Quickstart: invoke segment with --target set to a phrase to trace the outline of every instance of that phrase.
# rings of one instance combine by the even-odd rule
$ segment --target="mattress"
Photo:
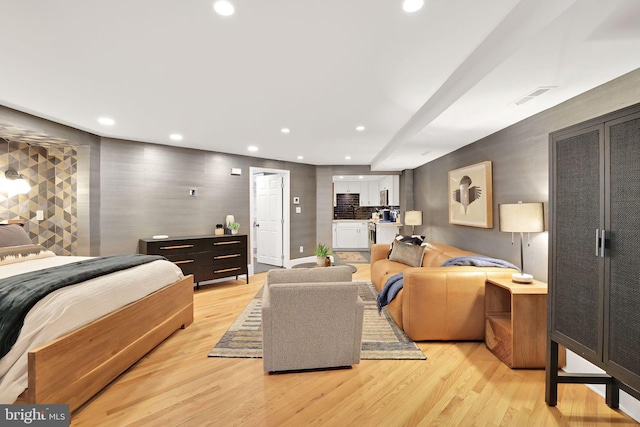
[[[0,404],[12,404],[28,386],[28,351],[76,329],[179,280],[184,277],[179,267],[169,261],[158,260],[63,288],[51,293],[37,303],[27,315],[17,341],[8,353],[0,361]],[[32,259],[0,266],[0,279],[27,272],[40,270],[79,261],[88,258],[73,256],[53,256],[36,259]]]

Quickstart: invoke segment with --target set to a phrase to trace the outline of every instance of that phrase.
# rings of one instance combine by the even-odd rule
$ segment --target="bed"
[[[0,404],[15,403],[69,404],[71,412],[75,410],[178,329],[187,327],[193,320],[193,276],[184,277],[177,265],[163,259],[154,259],[135,266],[62,287],[44,296],[28,312],[15,342],[9,347],[5,346],[0,362]],[[71,264],[74,269],[79,261],[93,262],[95,258],[58,256],[42,247],[31,244],[26,233],[19,225],[0,226],[0,282],[19,281],[26,276],[45,276],[59,267]]]

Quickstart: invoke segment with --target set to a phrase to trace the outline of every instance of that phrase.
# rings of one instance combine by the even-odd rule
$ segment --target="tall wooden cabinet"
[[[549,135],[550,136],[550,226],[547,370],[546,402],[551,406],[557,404],[557,383],[578,383],[605,384],[607,405],[617,408],[619,388],[640,399],[640,104]],[[558,373],[558,345],[562,345],[605,371],[603,375],[571,375]]]

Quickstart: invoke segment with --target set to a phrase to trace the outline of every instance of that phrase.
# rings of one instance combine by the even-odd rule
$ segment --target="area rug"
[[[359,282],[359,294],[365,304],[363,328],[361,359],[366,360],[383,360],[387,359],[402,360],[427,360],[425,356],[420,349],[393,321],[388,313],[383,309],[380,316],[377,311],[375,290],[370,282]],[[262,290],[260,290],[207,356],[212,357],[245,358],[262,358],[261,306],[262,300]]]
[[[370,261],[360,252],[348,252],[336,251],[335,253],[340,261],[347,263],[367,263]]]

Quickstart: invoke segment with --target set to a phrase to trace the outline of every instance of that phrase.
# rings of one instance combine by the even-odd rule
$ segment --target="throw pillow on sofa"
[[[423,245],[425,242],[425,236],[417,235],[403,235],[397,234],[392,243],[392,245],[396,242],[402,242],[415,245]]]
[[[389,258],[389,260],[399,262],[414,267],[419,267],[421,266],[425,248],[422,246],[398,241],[393,244]]]
[[[389,259],[395,242],[402,242],[406,243],[420,246],[421,245],[426,245],[425,236],[417,235],[404,235],[398,234],[391,243],[387,257]]]

